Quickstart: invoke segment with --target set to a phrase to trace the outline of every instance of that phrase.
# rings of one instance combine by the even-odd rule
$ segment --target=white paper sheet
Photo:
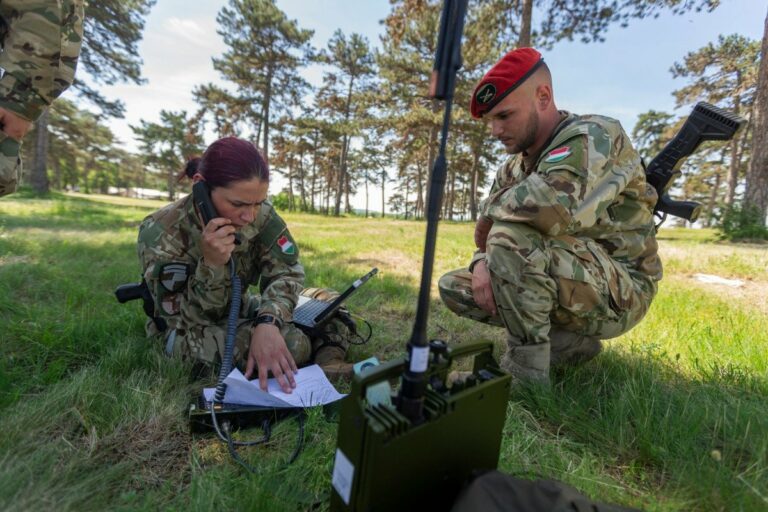
[[[319,365],[312,365],[300,369],[294,376],[297,386],[289,393],[283,393],[275,378],[268,379],[268,392],[261,391],[258,379],[249,382],[238,369],[234,369],[224,381],[227,385],[224,399],[225,403],[274,407],[309,407],[323,405],[337,400],[346,396],[339,393],[328,380]],[[206,401],[212,401],[216,388],[205,388],[203,391]]]

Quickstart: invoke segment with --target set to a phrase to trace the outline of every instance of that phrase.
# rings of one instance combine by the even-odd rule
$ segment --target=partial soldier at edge
[[[4,71],[0,81],[0,167],[0,196],[13,193],[17,188],[21,173],[21,161],[19,156],[21,141],[33,123],[52,102],[73,83],[77,63],[83,39],[84,2],[80,0],[0,0],[0,39],[3,49],[0,55],[0,67]]]

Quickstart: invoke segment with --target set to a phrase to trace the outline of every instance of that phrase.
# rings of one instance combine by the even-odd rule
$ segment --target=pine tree
[[[754,99],[756,90],[759,43],[737,34],[728,36],[719,36],[717,44],[711,43],[686,55],[682,63],[675,63],[671,70],[674,77],[690,78],[692,82],[688,85],[673,92],[678,106],[691,105],[698,101],[704,100],[748,118]],[[748,137],[751,131],[749,125],[731,140],[730,145],[727,185],[728,189],[724,204],[729,208],[734,202],[743,155],[748,151]]]
[[[230,0],[228,6],[223,8],[217,17],[220,27],[218,31],[228,48],[222,57],[214,59],[214,68],[222,74],[224,78],[235,84],[240,100],[246,100],[259,105],[259,111],[249,117],[258,124],[253,128],[263,137],[261,146],[265,159],[269,159],[269,142],[272,118],[288,109],[290,105],[298,103],[308,86],[307,82],[300,77],[299,69],[304,65],[312,52],[308,44],[313,32],[299,28],[296,20],[289,20],[283,11],[278,8],[273,0]]]
[[[183,169],[187,160],[201,152],[203,143],[198,124],[190,120],[186,111],[176,112],[161,110],[159,123],[148,122],[144,120],[140,121],[140,126],[131,126],[141,145],[141,151],[144,156],[146,164],[160,172],[165,178],[169,201],[175,200],[175,188],[178,176]]]

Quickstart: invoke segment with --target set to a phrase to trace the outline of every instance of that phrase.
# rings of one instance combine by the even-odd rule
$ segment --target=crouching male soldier
[[[507,349],[500,365],[520,381],[549,383],[549,366],[583,362],[596,356],[601,350],[601,340],[616,337],[628,331],[642,319],[654,298],[663,271],[658,255],[652,212],[658,195],[646,181],[640,159],[618,121],[598,115],[578,115],[556,109],[550,72],[539,52],[529,47],[510,51],[488,71],[476,87],[471,98],[471,114],[486,121],[492,133],[512,156],[499,168],[488,198],[483,202],[474,237],[477,248],[468,269],[454,270],[439,280],[440,297],[453,312],[471,319],[507,328]]]

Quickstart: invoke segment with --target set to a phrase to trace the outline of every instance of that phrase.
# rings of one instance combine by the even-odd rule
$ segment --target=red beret
[[[543,62],[541,55],[538,51],[532,48],[518,48],[507,53],[489,70],[476,86],[472,95],[470,108],[471,114],[474,118],[481,118],[483,114],[489,111],[528,78]]]

